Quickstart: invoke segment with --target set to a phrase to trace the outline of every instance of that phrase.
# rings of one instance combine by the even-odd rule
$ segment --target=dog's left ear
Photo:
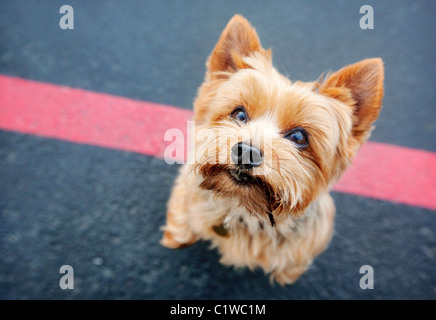
[[[240,15],[235,15],[229,22],[222,33],[217,43],[208,60],[207,65],[209,76],[216,72],[235,72],[239,69],[247,68],[247,66],[242,59],[257,51],[264,55],[267,58],[271,59],[271,52],[262,48],[259,38],[256,31],[245,18]]]
[[[382,105],[383,92],[384,70],[383,63],[380,58],[364,59],[359,62],[345,67],[329,76],[324,83],[320,85],[319,93],[332,97],[350,106],[353,110],[353,121],[352,136],[360,145],[368,138],[373,126],[374,121],[378,118]]]

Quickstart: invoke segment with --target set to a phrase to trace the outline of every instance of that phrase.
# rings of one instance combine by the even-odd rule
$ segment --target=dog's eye
[[[246,111],[244,107],[242,106],[240,106],[235,109],[234,109],[230,115],[233,118],[241,122],[242,122],[246,123],[248,120],[248,116]]]
[[[285,137],[293,142],[300,148],[304,148],[308,146],[308,135],[304,129],[300,128],[297,127],[285,134]]]

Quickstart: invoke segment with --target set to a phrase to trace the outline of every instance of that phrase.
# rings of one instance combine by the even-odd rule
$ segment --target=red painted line
[[[165,131],[171,128],[178,128],[186,135],[186,121],[192,117],[191,111],[169,106],[76,89],[0,75],[0,128],[6,130],[98,146],[140,153],[162,158],[166,147],[172,142],[164,142]],[[436,153],[373,142],[367,142],[359,152],[351,167],[334,187],[336,191],[428,208],[436,211]]]
[[[436,154],[431,152],[420,150],[401,147],[393,145],[369,141],[362,146],[357,155],[353,160],[353,164],[344,174],[338,183],[334,186],[334,190],[341,192],[348,193],[406,204],[414,206],[418,206],[436,210]]]
[[[136,152],[158,157],[163,157],[164,148],[163,137],[166,130],[170,128],[186,128],[186,120],[192,116],[192,112],[178,108],[88,91],[0,75],[0,128],[8,130],[81,143]]]

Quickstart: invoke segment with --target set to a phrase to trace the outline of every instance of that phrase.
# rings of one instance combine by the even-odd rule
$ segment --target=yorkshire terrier
[[[340,177],[359,148],[369,137],[382,106],[384,70],[381,58],[366,59],[329,74],[313,82],[291,81],[279,73],[272,65],[271,51],[263,48],[255,30],[243,16],[235,15],[228,23],[206,63],[207,71],[194,103],[195,144],[175,183],[168,205],[167,218],[161,243],[168,248],[180,248],[193,244],[199,239],[208,240],[220,251],[222,264],[253,268],[260,267],[274,280],[281,284],[293,283],[307,270],[314,258],[326,248],[332,236],[335,212],[334,202],[329,193],[330,188]]]

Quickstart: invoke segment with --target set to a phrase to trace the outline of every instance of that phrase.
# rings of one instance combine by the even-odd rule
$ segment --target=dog
[[[228,23],[206,63],[206,75],[194,102],[195,146],[188,156],[190,160],[182,166],[168,203],[167,217],[161,242],[167,248],[183,248],[201,240],[209,240],[221,255],[221,263],[237,267],[262,268],[272,281],[283,285],[295,282],[309,267],[315,257],[325,250],[331,239],[334,227],[335,205],[329,193],[330,188],[341,176],[361,146],[369,137],[382,107],[384,72],[383,61],[379,58],[366,59],[323,76],[313,82],[291,81],[273,68],[271,50],[263,48],[256,31],[244,17],[236,14]]]

